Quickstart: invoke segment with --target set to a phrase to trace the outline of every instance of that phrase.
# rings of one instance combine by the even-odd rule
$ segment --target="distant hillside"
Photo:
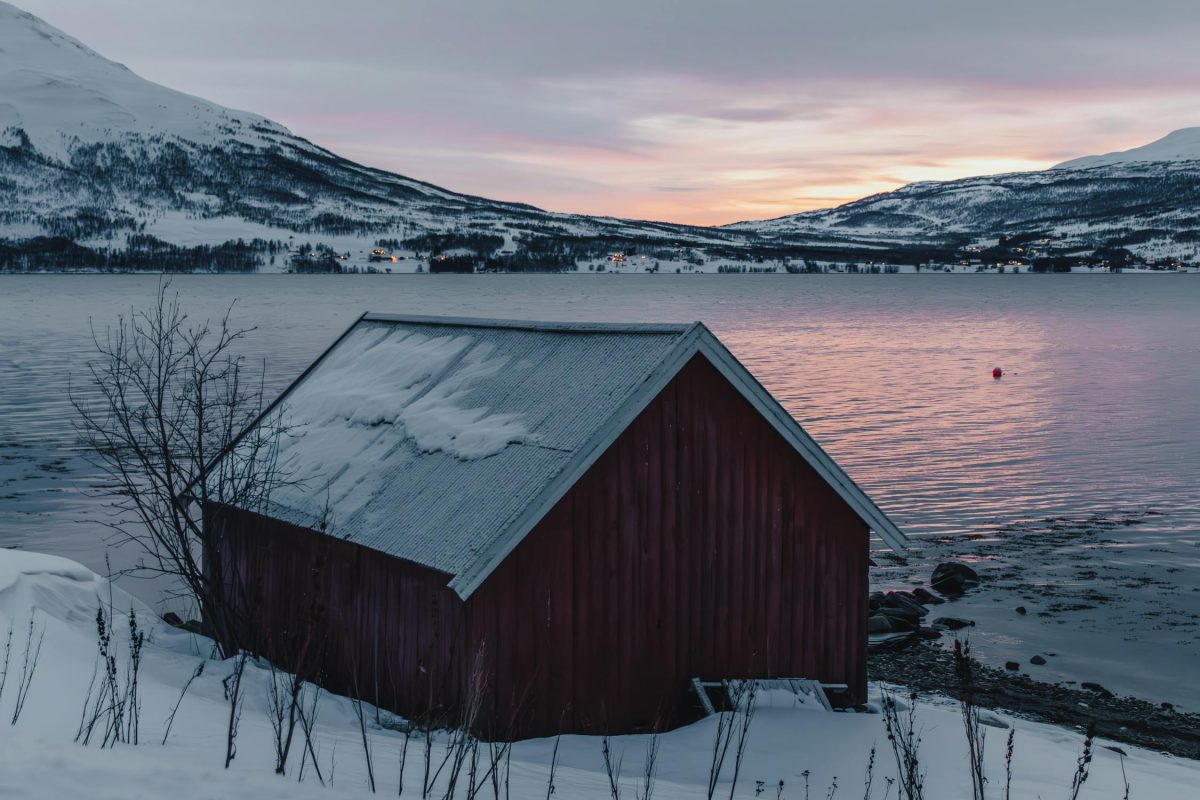
[[[820,271],[835,263],[918,264],[956,259],[970,242],[1016,236],[1049,238],[1058,253],[1123,250],[1143,256],[1173,256],[1195,261],[1200,253],[1200,127],[1176,132],[1155,143],[1122,153],[1076,159],[1042,172],[917,183],[828,210],[713,228],[553,213],[522,204],[483,199],[349,161],[256,114],[231,110],[147,81],[43,21],[0,0],[0,269],[88,267],[322,271],[336,269],[349,257],[366,269],[372,248],[407,253],[406,269],[421,264],[457,272],[487,268],[541,270],[604,267],[609,252],[638,252],[638,260],[612,260],[615,270],[642,269],[661,261],[671,271]]]
[[[289,237],[327,242],[335,248],[366,246],[377,238],[417,237],[431,233],[486,233],[502,237],[510,250],[520,237],[603,238],[599,250],[625,240],[665,243],[740,243],[753,236],[732,231],[551,213],[523,204],[499,202],[457,193],[417,180],[356,164],[291,133],[287,128],[255,114],[231,110],[149,82],[32,15],[0,1],[0,238],[59,237],[81,244],[140,242],[216,246],[237,239],[285,240]]]
[[[1124,152],[1072,160],[1045,171],[977,177],[941,182],[919,182],[831,209],[791,215],[772,220],[738,223],[730,228],[787,240],[806,238],[852,244],[878,246],[956,244],[1032,233],[1051,238],[1060,250],[1093,250],[1100,247],[1127,249],[1143,257],[1179,257],[1194,261],[1200,254],[1200,128],[1188,128],[1173,133],[1149,145]]]

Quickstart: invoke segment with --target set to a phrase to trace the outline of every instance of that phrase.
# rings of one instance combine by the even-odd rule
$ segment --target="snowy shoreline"
[[[21,715],[14,724],[0,726],[0,795],[7,797],[87,796],[92,798],[173,797],[183,799],[215,797],[365,797],[369,792],[358,723],[348,698],[323,695],[313,741],[328,787],[316,782],[311,765],[300,783],[295,760],[284,777],[275,775],[266,697],[270,673],[264,664],[250,661],[236,757],[228,770],[222,769],[229,709],[223,684],[235,661],[210,661],[208,640],[164,625],[143,604],[76,563],[64,558],[0,549],[0,625],[14,629],[9,688],[0,701],[4,718],[12,714],[15,678],[27,660],[26,629],[44,637]],[[806,782],[817,797],[835,783],[859,792],[870,750],[876,747],[876,797],[895,772],[880,713],[830,713],[774,695],[758,705],[735,797],[754,797],[763,786],[771,797],[782,780],[782,798],[803,798]],[[117,652],[124,652],[129,609],[148,633],[140,682],[142,743],[117,745],[108,749],[73,742],[96,654],[96,610],[110,599]],[[1002,781],[1005,736],[1014,727],[1013,797],[1065,794],[1083,741],[1075,731],[986,712],[987,768],[995,784]],[[1122,797],[1122,765],[1137,797],[1188,798],[1200,777],[1200,763],[1127,746],[1118,749],[1098,739],[1084,797]],[[917,710],[923,741],[926,796],[933,800],[963,797],[969,783],[960,713],[952,701],[922,697]],[[694,798],[704,795],[716,717],[659,736],[656,798]],[[562,737],[554,781],[559,797],[611,798],[598,737]],[[511,797],[544,796],[555,743],[551,738],[516,743],[511,754]],[[376,725],[371,711],[367,734],[380,792],[396,792],[403,735],[393,726]],[[611,748],[625,760],[623,791],[633,797],[650,736],[613,737]],[[404,796],[420,795],[420,757],[415,737],[408,754]],[[201,662],[206,667],[184,695],[167,744],[161,744],[164,723],[182,688]],[[449,742],[440,733],[433,739],[435,765]],[[723,797],[730,792],[727,773],[716,792]],[[878,704],[880,687],[875,685],[871,697]]]
[[[841,269],[813,274],[854,276],[937,275],[1164,275],[1200,274],[1200,266],[1169,270],[1139,269],[1109,270],[1074,268],[1069,272],[1003,271],[995,268],[981,269],[916,269],[911,265],[897,265],[897,270],[890,272],[850,271]],[[532,275],[598,276],[629,275],[750,275],[789,275],[783,268],[740,271],[731,267],[752,265],[748,261],[731,261],[723,264],[713,263],[713,267],[727,266],[732,268],[724,272],[718,269],[662,270],[607,269],[603,271],[591,271],[583,269],[542,272],[481,272],[472,274],[525,276]],[[248,275],[298,275],[278,270],[262,270],[251,272],[200,270],[182,271],[125,270],[121,269],[107,270],[82,268],[54,270],[0,270],[0,275],[25,275],[36,276],[59,275],[215,275],[231,276]],[[387,272],[325,273],[325,275],[350,278],[355,275],[428,276],[437,274],[414,269],[394,269]]]

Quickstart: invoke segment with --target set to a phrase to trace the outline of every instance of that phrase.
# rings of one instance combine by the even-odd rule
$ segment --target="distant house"
[[[690,679],[807,678],[835,685],[832,700],[845,706],[865,702],[869,532],[895,548],[905,537],[703,325],[566,324],[364,315],[268,409],[298,427],[281,445],[278,464],[297,484],[276,492],[268,508],[210,510],[223,532],[222,565],[238,584],[250,636],[262,652],[286,663],[278,643],[317,617],[325,683],[411,717],[452,718],[475,698],[480,705],[476,728],[493,737],[518,738],[568,732],[658,731],[692,720],[699,710]]]

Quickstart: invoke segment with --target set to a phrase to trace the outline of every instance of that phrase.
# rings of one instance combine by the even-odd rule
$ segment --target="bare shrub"
[[[635,793],[636,800],[652,800],[657,773],[657,763],[660,744],[658,736],[653,734],[648,741],[643,765],[641,789]]]
[[[98,641],[97,654],[94,660],[93,671],[85,697],[75,741],[87,745],[100,715],[103,698],[95,695],[106,691],[106,684],[99,673],[102,667],[106,674],[108,667],[106,633],[106,621],[102,607],[98,607],[97,615]]]
[[[731,780],[729,799],[732,800],[737,787],[750,729],[754,717],[756,706],[756,684],[748,680],[741,689],[735,703],[735,714],[738,707],[742,710],[738,716],[733,776]]]
[[[397,796],[402,798],[404,790],[404,775],[407,762],[407,753],[413,730],[413,724],[409,720],[404,727],[404,739],[400,750],[399,765],[398,790]]]
[[[884,693],[882,701],[885,720],[885,729],[896,761],[900,796],[909,800],[924,800],[923,788],[924,774],[920,766],[919,753],[921,737],[916,724],[916,706],[918,695],[914,692],[909,695],[909,704],[906,712],[902,712],[894,696],[890,693]]]
[[[114,640],[113,618],[101,602],[96,615],[97,637],[97,653],[75,740],[88,746],[97,730],[101,730],[101,747],[110,747],[119,743],[137,744],[139,735],[140,705],[138,686],[144,636],[137,623],[136,613],[131,609],[127,618],[128,628],[128,654],[123,674],[118,663],[118,648]]]
[[[277,774],[284,775],[298,725],[308,737],[308,728],[302,721],[305,687],[310,679],[319,683],[325,648],[316,644],[324,615],[318,599],[321,595],[318,576],[321,567],[318,562],[311,570],[314,584],[309,594],[310,602],[297,627],[267,635],[270,675],[268,687],[267,710],[272,730]],[[291,667],[292,673],[281,670],[274,665],[277,658]],[[252,635],[256,626],[248,625],[244,629],[247,634]]]
[[[242,686],[242,680],[248,656],[245,652],[240,652],[235,658],[234,671],[224,679],[225,695],[230,707],[226,731],[226,749],[225,768],[228,769],[236,754],[236,741],[244,700]]]
[[[1004,795],[1004,800],[1010,800],[1011,796],[1012,768],[1012,764],[1015,746],[1015,728],[1010,728],[1007,738],[1005,757],[1005,769],[1006,777]]]
[[[876,756],[876,747],[874,742],[869,753],[864,782],[864,800],[871,800],[873,789],[874,767]]]
[[[362,702],[357,693],[357,681],[355,681],[356,690],[352,698],[352,703],[359,726],[367,771],[369,786],[372,793],[376,791],[370,742],[366,729],[364,712],[362,706]]]
[[[478,743],[474,733],[485,695],[486,674],[483,666],[485,653],[482,645],[476,654],[465,690],[466,699],[459,711],[459,718],[450,732],[450,738],[443,757],[436,770],[430,775],[432,743],[432,732],[430,724],[426,726],[425,750],[425,778],[423,782],[423,797],[427,796],[444,772],[446,776],[446,789],[442,796],[447,800],[454,797],[464,768],[477,753]],[[468,788],[468,792],[476,791],[473,779]]]
[[[12,726],[16,724],[23,710],[38,665],[45,629],[44,624],[37,636],[36,646],[34,642],[35,626],[35,616],[31,613],[28,633],[23,656],[22,669],[18,683],[15,707],[11,721]],[[8,654],[6,650],[6,659],[5,670],[7,675]]]
[[[202,675],[205,667],[205,661],[200,661],[195,669],[182,688],[180,694],[169,715],[165,723],[164,735],[161,744],[165,746],[175,718],[178,710],[187,691],[193,682]]]
[[[137,745],[139,741],[139,732],[141,700],[138,690],[140,669],[145,639],[145,632],[139,628],[135,611],[131,608],[127,618],[129,628],[128,649],[128,658],[126,664],[126,677],[123,697],[121,701],[126,727],[124,741]]]
[[[719,713],[711,751],[706,799],[712,800],[720,780],[731,744],[736,740],[734,769],[730,790],[731,799],[736,788],[747,739],[755,710],[756,686],[753,681],[738,681],[727,684],[727,693],[733,711]]]
[[[295,677],[279,670],[270,661],[270,673],[267,694],[267,710],[273,734],[273,742],[276,762],[275,767],[276,774],[284,775],[296,728],[299,720],[298,707],[299,692],[303,684]]]
[[[306,705],[306,695],[310,692],[307,688],[301,692],[298,705],[297,712],[305,741],[301,764],[298,774],[298,781],[302,781],[306,761],[310,759],[319,782],[324,785],[325,781],[321,772],[313,739],[313,733],[318,713],[318,706],[321,690],[319,685],[314,685],[311,690],[312,696],[311,705]]]
[[[611,747],[611,737],[606,735],[601,738],[602,759],[609,784],[611,800],[620,800],[620,778],[622,766],[623,755],[614,757]]]
[[[1077,800],[1082,787],[1089,777],[1090,767],[1093,755],[1093,747],[1095,735],[1095,727],[1093,722],[1087,728],[1082,752],[1077,761],[1076,770],[1072,780],[1070,800]]]
[[[561,738],[561,734],[555,739],[547,784],[546,800],[549,800],[556,790],[555,785],[555,777],[558,760],[558,755]]]
[[[92,462],[104,478],[113,516],[100,522],[112,530],[116,541],[137,548],[143,557],[134,571],[148,577],[166,577],[170,589],[195,603],[224,656],[229,657],[239,652],[231,593],[236,590],[237,576],[227,574],[221,555],[223,535],[222,509],[233,507],[259,511],[273,490],[286,482],[277,468],[277,447],[283,428],[277,417],[240,434],[264,411],[262,374],[249,381],[236,349],[251,329],[236,329],[230,322],[231,307],[218,323],[193,323],[164,283],[149,308],[134,311],[101,334],[92,330],[96,357],[91,363],[84,391],[71,390],[70,397],[77,414],[77,429]]]
[[[428,797],[431,787],[431,764],[433,744],[433,732],[428,723],[423,730],[423,763],[424,769],[422,783],[422,800]]]
[[[953,655],[956,675],[960,690],[960,708],[967,745],[968,763],[971,778],[972,800],[985,800],[985,785],[986,781],[984,767],[985,732],[980,721],[980,713],[974,701],[974,675],[969,643],[956,639],[954,643]]]
[[[505,798],[509,797],[509,770],[511,763],[511,742],[488,742],[489,758],[491,764],[489,774],[493,800],[500,800],[501,794],[501,786],[503,786]],[[551,768],[551,774],[548,785],[548,796],[553,793],[553,789],[555,764],[557,760],[557,742]]]
[[[469,767],[467,775],[467,800],[474,800],[481,786],[476,781],[478,773],[479,759],[479,739],[473,738],[469,746],[470,752],[469,763]]]
[[[11,652],[12,639],[13,635],[13,624],[10,620],[5,646],[4,658],[2,666],[0,666],[0,699],[2,699],[8,676]]]

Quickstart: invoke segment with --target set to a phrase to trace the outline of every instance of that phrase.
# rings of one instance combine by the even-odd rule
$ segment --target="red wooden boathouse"
[[[301,627],[317,628],[325,684],[408,716],[453,717],[476,697],[479,729],[493,736],[518,738],[568,732],[661,730],[695,718],[690,679],[806,678],[849,687],[833,700],[852,705],[866,700],[868,549],[872,530],[890,547],[903,546],[903,535],[703,325],[562,324],[365,315],[286,391],[265,416],[282,413],[296,432],[281,444],[278,463],[295,484],[276,492],[267,508],[211,510],[223,533],[223,560],[259,649],[286,665]]]

